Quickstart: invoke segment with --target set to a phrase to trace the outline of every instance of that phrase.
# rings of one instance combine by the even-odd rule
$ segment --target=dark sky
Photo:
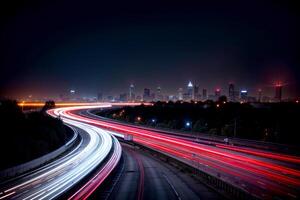
[[[210,94],[215,87],[227,88],[228,82],[232,81],[240,88],[246,88],[253,93],[259,88],[269,91],[273,82],[281,79],[285,84],[285,95],[295,96],[300,94],[300,68],[299,49],[300,23],[299,8],[294,1],[244,1],[203,1],[162,1],[111,1],[109,5],[100,1],[55,1],[11,1],[9,5],[1,3],[0,36],[1,95],[18,97],[31,94],[35,96],[54,96],[75,88],[80,94],[95,95],[99,90],[105,94],[127,91],[130,83],[134,83],[139,92],[145,87],[155,88],[159,84],[166,93],[175,93],[179,87],[185,87],[190,79],[202,88],[209,88]]]

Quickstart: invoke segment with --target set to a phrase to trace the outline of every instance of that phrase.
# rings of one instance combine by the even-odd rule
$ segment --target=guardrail
[[[22,164],[0,171],[0,180],[2,180],[17,176],[18,175],[22,174],[28,171],[36,168],[45,164],[54,159],[58,157],[66,151],[73,147],[73,146],[79,138],[80,137],[78,134],[77,130],[69,126],[68,126],[73,132],[73,136],[66,144],[55,150],[47,154]]]

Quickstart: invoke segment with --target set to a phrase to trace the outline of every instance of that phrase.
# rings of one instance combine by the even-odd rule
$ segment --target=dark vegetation
[[[1,123],[0,132],[1,133],[0,140],[0,153],[1,159],[0,170],[8,168],[34,159],[54,150],[66,143],[71,134],[69,133],[60,120],[52,118],[45,113],[46,110],[55,106],[55,103],[51,101],[47,102],[42,110],[38,112],[23,113],[20,107],[18,106],[16,101],[6,100],[2,100],[0,103],[0,125]]]
[[[226,98],[215,102],[211,101],[201,102],[193,102],[189,103],[185,102],[157,102],[152,106],[142,106],[120,108],[112,110],[103,110],[97,114],[110,118],[122,121],[159,128],[172,129],[192,133],[204,133],[228,137],[234,137],[264,141],[295,145],[300,144],[299,140],[300,130],[300,104],[294,103],[272,103],[264,104],[260,103],[254,104],[243,103],[245,104],[226,102]]]

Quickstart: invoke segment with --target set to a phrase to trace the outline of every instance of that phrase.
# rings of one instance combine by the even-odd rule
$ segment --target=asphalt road
[[[112,192],[109,198],[110,200],[119,199],[143,199],[147,200],[168,199],[180,200],[189,199],[222,199],[222,197],[206,186],[198,182],[188,175],[180,171],[176,168],[168,164],[161,161],[142,150],[138,149],[126,144],[122,144],[124,163],[124,168],[120,178]]]

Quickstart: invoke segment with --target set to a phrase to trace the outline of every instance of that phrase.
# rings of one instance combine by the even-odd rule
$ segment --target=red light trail
[[[137,143],[177,158],[194,166],[196,165],[202,170],[209,174],[217,176],[217,174],[221,174],[221,179],[244,190],[250,192],[258,197],[270,200],[273,196],[296,199],[299,195],[300,181],[300,172],[299,167],[300,159],[299,157],[259,150],[251,148],[246,148],[221,144],[217,144],[214,146],[196,143],[184,138],[179,138],[175,136],[164,134],[124,124],[116,123],[98,118],[96,119],[91,116],[83,116],[81,113],[81,107],[67,109],[64,113],[65,116],[71,119],[95,125],[107,129],[115,131],[124,135],[129,134],[133,136],[133,141]],[[82,109],[88,109],[87,107]]]

